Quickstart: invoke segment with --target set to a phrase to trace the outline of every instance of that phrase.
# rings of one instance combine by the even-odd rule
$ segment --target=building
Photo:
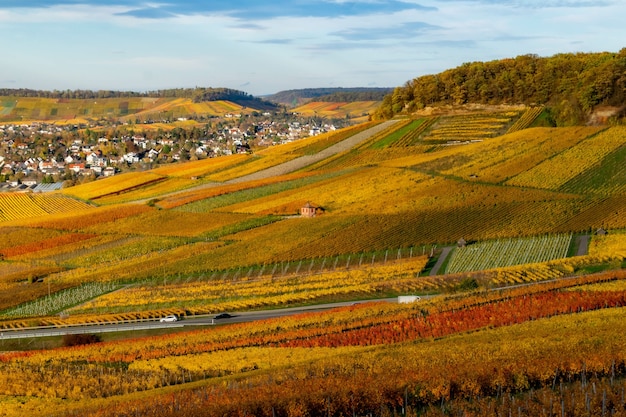
[[[320,207],[314,205],[309,202],[308,202],[300,209],[300,213],[301,217],[305,217],[310,218],[314,217],[318,214],[319,214],[323,213],[324,209]]]

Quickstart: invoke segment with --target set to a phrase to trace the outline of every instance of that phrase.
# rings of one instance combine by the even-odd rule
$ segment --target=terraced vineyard
[[[512,133],[521,130],[525,129],[531,126],[534,121],[538,118],[545,109],[542,107],[531,107],[522,113],[521,117],[518,118],[508,130],[507,133]]]
[[[475,114],[469,115],[440,117],[424,138],[425,140],[434,141],[441,143],[454,143],[479,141],[495,137],[503,133],[503,129],[513,122],[514,118],[518,117],[519,113],[515,111],[508,112]]]

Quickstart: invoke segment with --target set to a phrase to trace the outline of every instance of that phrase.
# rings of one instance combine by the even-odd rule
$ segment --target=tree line
[[[377,113],[378,117],[389,118],[403,112],[412,112],[428,106],[459,105],[470,103],[489,104],[520,104],[548,106],[555,125],[574,125],[583,122],[594,108],[601,105],[623,106],[626,100],[626,47],[619,52],[585,53],[567,53],[546,57],[529,54],[513,58],[482,62],[470,62],[438,74],[421,76],[408,81],[386,96]]]
[[[381,101],[385,95],[393,92],[393,88],[377,87],[353,87],[349,88],[333,87],[322,87],[320,88],[309,88],[288,90],[282,91],[266,97],[266,99],[279,103],[295,106],[310,101],[339,102],[372,101]]]
[[[361,91],[358,90],[354,91],[339,91],[316,98],[315,101],[326,102],[345,102],[368,101],[382,101],[386,95],[394,91],[392,88],[377,88],[375,89],[368,89]]]
[[[102,90],[84,90],[80,89],[76,90],[39,90],[23,88],[16,89],[0,88],[0,96],[28,97],[62,99],[93,99],[116,98],[147,97],[170,98],[187,98],[192,99],[197,102],[206,101],[229,100],[254,100],[255,97],[242,91],[226,88],[212,88],[197,87],[193,88],[182,88],[155,90],[142,92],[128,91]]]

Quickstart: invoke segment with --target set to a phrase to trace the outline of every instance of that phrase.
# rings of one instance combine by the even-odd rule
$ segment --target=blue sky
[[[626,46],[625,0],[275,0],[268,2],[253,0],[155,0],[0,0],[0,88],[122,90],[140,91],[185,87],[228,87],[259,95],[297,88],[330,87],[396,87],[417,76],[439,72],[466,62],[499,59],[530,53],[547,56],[563,52],[616,52]]]

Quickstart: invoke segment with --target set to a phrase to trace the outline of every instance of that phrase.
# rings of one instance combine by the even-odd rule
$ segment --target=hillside
[[[382,101],[385,95],[392,92],[393,88],[380,88],[366,87],[344,88],[339,87],[335,88],[312,88],[287,90],[263,97],[269,101],[285,105],[291,107],[296,107],[310,101],[323,102],[347,102],[370,101]]]
[[[137,120],[144,121],[153,120],[158,121],[194,115],[199,116],[221,116],[227,113],[244,111],[242,106],[229,101],[194,102],[190,99],[162,98],[119,98],[95,99],[68,99],[9,97],[0,97],[0,122],[31,121],[54,121],[76,123],[109,118],[117,120]]]
[[[359,101],[351,102],[339,101],[335,102],[323,101],[310,101],[306,103],[298,106],[291,109],[292,112],[302,116],[314,118],[349,119],[355,123],[364,122],[370,119],[370,115],[374,114],[381,104],[381,101]]]
[[[382,117],[389,118],[396,114],[406,112],[410,113],[424,108],[448,105],[479,104],[511,104],[544,105],[550,109],[549,120],[556,126],[583,124],[590,120],[595,109],[601,106],[613,107],[612,117],[618,119],[623,117],[626,104],[626,82],[623,75],[626,70],[626,48],[619,52],[560,54],[549,57],[541,57],[534,55],[525,55],[514,58],[483,62],[470,62],[438,74],[421,76],[409,81],[386,97],[378,113]]]
[[[560,416],[621,415],[626,384],[626,364],[623,316],[626,303],[626,126],[544,127],[545,106],[469,106],[383,121],[372,121],[255,152],[169,165],[123,174],[46,194],[0,194],[0,328],[6,335],[26,326],[66,326],[142,320],[155,329],[94,337],[22,341],[0,338],[0,401],[5,416],[96,416],[255,415],[263,416],[330,415],[459,415],[470,409],[477,415],[548,415],[548,410],[562,410]],[[220,312],[242,317],[247,311],[344,302],[344,307],[250,323],[215,318]],[[410,294],[423,297],[413,304],[372,301]],[[181,322],[158,324],[158,318],[174,314]],[[213,318],[213,324],[199,326],[196,317]],[[299,215],[304,206],[315,213],[311,218]],[[82,346],[60,347],[78,341]]]
[[[184,89],[162,90],[143,93],[107,91],[43,91],[23,89],[14,90],[8,89],[0,89],[0,122],[55,121],[67,121],[75,123],[90,120],[107,119],[139,121],[172,119],[176,118],[222,116],[227,113],[269,110],[276,110],[277,105],[237,90],[208,88],[197,88],[193,89]]]
[[[41,253],[35,249],[45,234],[16,233],[24,252],[8,251],[11,269],[24,262],[21,278],[26,279],[32,259],[38,264],[54,263],[67,270],[48,277],[51,282],[75,283],[108,280],[139,280],[185,274],[196,276],[236,269],[252,271],[281,263],[309,263],[314,259],[453,244],[461,238],[472,241],[543,235],[551,233],[583,233],[600,228],[615,229],[626,228],[626,181],[623,163],[626,133],[622,127],[525,128],[519,122],[529,125],[539,115],[534,108],[498,112],[428,117],[383,123],[372,122],[256,152],[165,166],[154,170],[125,174],[61,190],[62,194],[100,205],[88,213],[71,211],[2,223],[5,230],[50,230],[55,235],[74,235],[83,249],[73,256],[66,243]],[[87,259],[106,259],[108,251],[126,253],[122,258],[94,269],[82,267]],[[322,208],[325,213],[314,220],[294,217],[308,201]],[[2,208],[5,218],[15,218],[8,211],[21,209],[12,202]],[[15,246],[10,239],[5,241],[6,251]],[[264,251],[253,250],[260,244]]]

